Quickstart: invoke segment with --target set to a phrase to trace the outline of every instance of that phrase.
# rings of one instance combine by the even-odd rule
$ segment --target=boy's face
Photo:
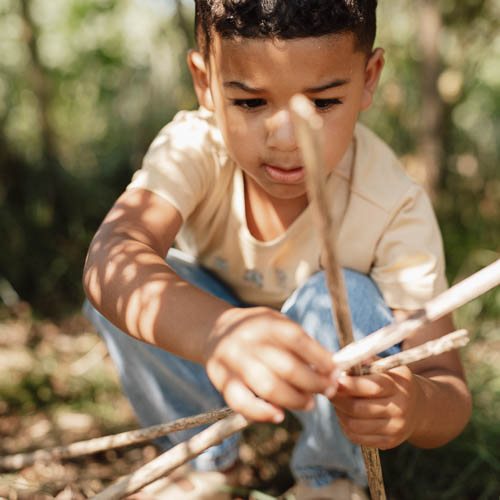
[[[273,199],[290,200],[304,197],[306,192],[303,162],[294,132],[289,111],[289,102],[294,94],[303,93],[314,103],[324,122],[325,165],[328,172],[332,171],[342,158],[350,144],[359,112],[369,107],[383,64],[383,52],[377,49],[369,58],[364,52],[355,50],[354,35],[347,34],[288,40],[258,39],[223,39],[215,33],[210,48],[208,67],[199,53],[190,53],[189,62],[200,104],[214,112],[229,153],[250,180]]]

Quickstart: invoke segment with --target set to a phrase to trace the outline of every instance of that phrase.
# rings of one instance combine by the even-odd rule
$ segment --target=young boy
[[[406,177],[391,150],[371,132],[357,122],[359,113],[370,106],[384,62],[382,49],[374,49],[376,0],[239,0],[196,0],[196,35],[199,49],[187,55],[200,110],[180,113],[158,134],[135,177],[108,214],[91,244],[84,272],[85,291],[96,309],[87,309],[118,367],[124,388],[142,424],[149,425],[227,405],[256,421],[282,422],[285,409],[293,410],[304,427],[290,464],[297,481],[295,498],[363,498],[364,470],[358,447],[352,443],[387,449],[406,441],[421,447],[440,447],[460,433],[469,418],[471,404],[459,357],[451,352],[379,375],[335,378],[331,352],[338,349],[316,233],[308,206],[303,165],[290,117],[289,102],[293,94],[304,93],[314,104],[324,120],[326,187],[338,233],[338,252],[345,274],[356,337],[366,335],[391,321],[392,314],[417,309],[446,287],[441,239],[432,208],[422,189]],[[194,470],[230,470],[237,458],[237,437],[207,451],[193,462]],[[449,317],[413,334],[401,347],[408,348],[453,330]],[[210,473],[187,474],[184,493],[163,493],[166,498],[213,498],[206,484],[199,494],[194,483]],[[194,430],[161,441],[165,448],[193,434]]]

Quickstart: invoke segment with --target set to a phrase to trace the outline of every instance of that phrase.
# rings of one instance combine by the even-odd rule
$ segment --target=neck
[[[250,233],[257,239],[261,241],[269,241],[278,237],[283,234],[300,215],[304,211],[308,204],[307,196],[305,194],[299,198],[291,199],[279,199],[270,197],[261,187],[250,178],[243,173],[244,182],[246,222]]]

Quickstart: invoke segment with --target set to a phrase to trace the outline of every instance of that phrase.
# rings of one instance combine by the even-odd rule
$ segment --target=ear
[[[212,111],[214,110],[214,107],[209,82],[209,78],[207,65],[201,53],[194,50],[189,50],[187,57],[187,62],[191,74],[196,95],[200,105]]]
[[[361,109],[364,110],[368,109],[371,105],[373,101],[373,96],[377,87],[381,73],[385,63],[384,54],[384,50],[380,48],[376,48],[371,54],[366,64],[365,71],[365,78]]]

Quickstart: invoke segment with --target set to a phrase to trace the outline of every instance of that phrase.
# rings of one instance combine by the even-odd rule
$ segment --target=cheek
[[[341,114],[330,120],[325,128],[325,137],[324,141],[325,147],[325,159],[326,165],[334,166],[341,160],[351,141],[357,117],[349,116],[344,114],[340,115]]]
[[[261,148],[259,146],[260,142],[259,138],[262,132],[257,119],[245,116],[238,110],[227,110],[222,121],[219,121],[227,149],[230,155],[240,163],[247,163],[249,158],[256,156]]]

